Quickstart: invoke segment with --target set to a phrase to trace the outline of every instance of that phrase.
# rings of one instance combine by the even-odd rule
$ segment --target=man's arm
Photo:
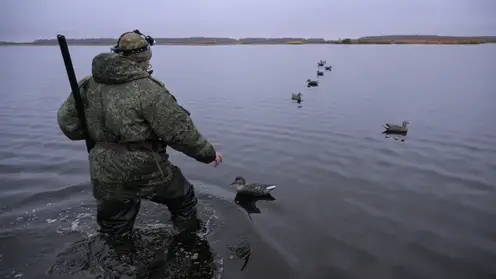
[[[62,104],[57,113],[57,118],[58,124],[61,130],[69,139],[74,140],[85,140],[84,131],[81,122],[78,117],[75,102],[72,92],[63,104]],[[78,83],[80,90],[86,84],[90,77],[86,77]]]
[[[142,94],[142,109],[144,117],[148,122],[155,133],[171,147],[180,152],[203,163],[210,163],[216,160],[216,153],[214,148],[205,137],[200,134],[189,115],[189,113],[179,106],[173,96],[163,87],[155,86],[153,89],[147,90],[146,94]]]

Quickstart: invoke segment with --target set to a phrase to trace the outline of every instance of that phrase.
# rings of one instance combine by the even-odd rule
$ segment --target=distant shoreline
[[[448,45],[470,45],[492,43],[496,43],[496,36],[474,36],[468,37],[425,35],[388,35],[386,36],[375,36],[363,37],[356,39],[350,39],[350,38],[334,40],[327,40],[320,38],[247,38],[237,39],[229,38],[207,37],[169,38],[155,38],[157,45],[179,45],[200,46],[223,45],[293,45],[316,44],[338,44],[349,45],[366,44],[370,45],[399,44],[425,44]],[[68,45],[85,46],[111,46],[118,40],[115,38],[94,38],[72,39],[67,38]],[[29,42],[16,42],[0,41],[0,45],[18,45],[49,46],[58,45],[57,39],[42,39]]]

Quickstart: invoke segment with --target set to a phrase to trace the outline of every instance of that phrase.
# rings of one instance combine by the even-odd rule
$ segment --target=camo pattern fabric
[[[126,57],[111,53],[103,53],[94,57],[92,65],[92,76],[85,78],[79,83],[81,96],[84,104],[89,137],[98,144],[89,153],[91,179],[93,184],[93,193],[96,199],[115,199],[124,200],[153,197],[159,194],[172,198],[185,194],[190,186],[180,185],[173,180],[174,166],[169,162],[167,153],[158,153],[151,150],[124,150],[99,146],[98,142],[142,142],[146,140],[160,141],[196,160],[205,163],[214,162],[216,155],[214,148],[198,131],[186,110],[180,106],[163,84],[152,77],[136,63]],[[84,140],[83,131],[77,115],[74,98],[71,94],[58,110],[57,118],[60,129],[70,140]]]

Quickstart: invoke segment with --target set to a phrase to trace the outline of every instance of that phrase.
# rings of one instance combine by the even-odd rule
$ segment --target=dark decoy
[[[330,71],[332,71],[332,66],[327,66],[326,65],[325,70]]]
[[[253,197],[267,196],[270,192],[276,188],[276,186],[272,184],[268,184],[254,183],[247,184],[245,179],[240,176],[235,177],[235,181],[230,184],[236,186],[237,191],[238,195],[255,196]]]
[[[309,79],[307,79],[307,87],[314,87],[319,85],[318,82],[319,81],[313,81]]]
[[[317,76],[322,76],[325,74],[323,72],[319,71],[317,71]]]
[[[409,122],[407,121],[403,121],[401,125],[386,123],[382,126],[386,129],[384,132],[390,134],[407,134],[408,130],[407,124],[408,126]]]
[[[291,99],[297,101],[299,104],[302,100],[302,96],[303,94],[299,92],[297,93],[292,93],[292,95]]]

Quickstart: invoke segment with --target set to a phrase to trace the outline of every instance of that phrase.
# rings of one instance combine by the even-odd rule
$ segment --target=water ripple
[[[260,250],[252,252],[253,265],[240,274],[235,260],[225,262],[225,271],[237,278],[278,278],[327,278],[333,275],[337,278],[489,278],[495,276],[496,200],[496,130],[492,122],[496,105],[494,90],[496,82],[488,73],[496,72],[495,63],[488,63],[495,46],[455,47],[407,46],[386,46],[218,47],[158,47],[153,58],[169,62],[155,65],[157,78],[163,79],[180,104],[187,108],[198,127],[225,157],[225,162],[219,169],[203,165],[171,150],[171,160],[181,167],[201,195],[202,211],[220,220],[212,231],[214,245],[219,250],[240,235],[252,237]],[[95,207],[89,182],[87,155],[83,141],[70,141],[59,131],[56,118],[57,109],[70,92],[57,47],[29,48],[5,48],[5,60],[16,58],[16,66],[2,77],[3,95],[0,104],[0,179],[2,190],[0,216],[0,242],[8,244],[17,241],[14,235],[31,234],[19,248],[19,259],[38,257],[30,250],[40,244],[44,252],[55,242],[71,242],[76,234],[88,235],[96,232],[94,217]],[[276,184],[275,201],[256,203],[262,213],[240,217],[233,202],[235,190],[227,185],[237,175],[243,175],[250,181]],[[71,47],[78,77],[89,73],[88,62],[97,51],[108,51],[103,48]],[[322,77],[320,87],[307,89],[303,81],[314,76],[315,62],[325,57],[336,69]],[[408,135],[399,140],[381,135],[383,122],[411,121]],[[138,224],[164,224],[164,208],[146,204]],[[27,274],[34,274],[43,268],[18,268],[26,262],[7,259],[5,252],[0,250],[0,265],[6,262]],[[304,94],[302,104],[292,103],[290,93],[299,91]],[[32,77],[29,82],[18,83],[18,73]],[[191,71],[191,64],[183,61],[194,61],[201,71]],[[41,72],[34,63],[54,69]],[[461,62],[466,69],[461,77],[458,70]],[[232,71],[235,62],[245,66]],[[270,272],[261,267],[272,262]]]

